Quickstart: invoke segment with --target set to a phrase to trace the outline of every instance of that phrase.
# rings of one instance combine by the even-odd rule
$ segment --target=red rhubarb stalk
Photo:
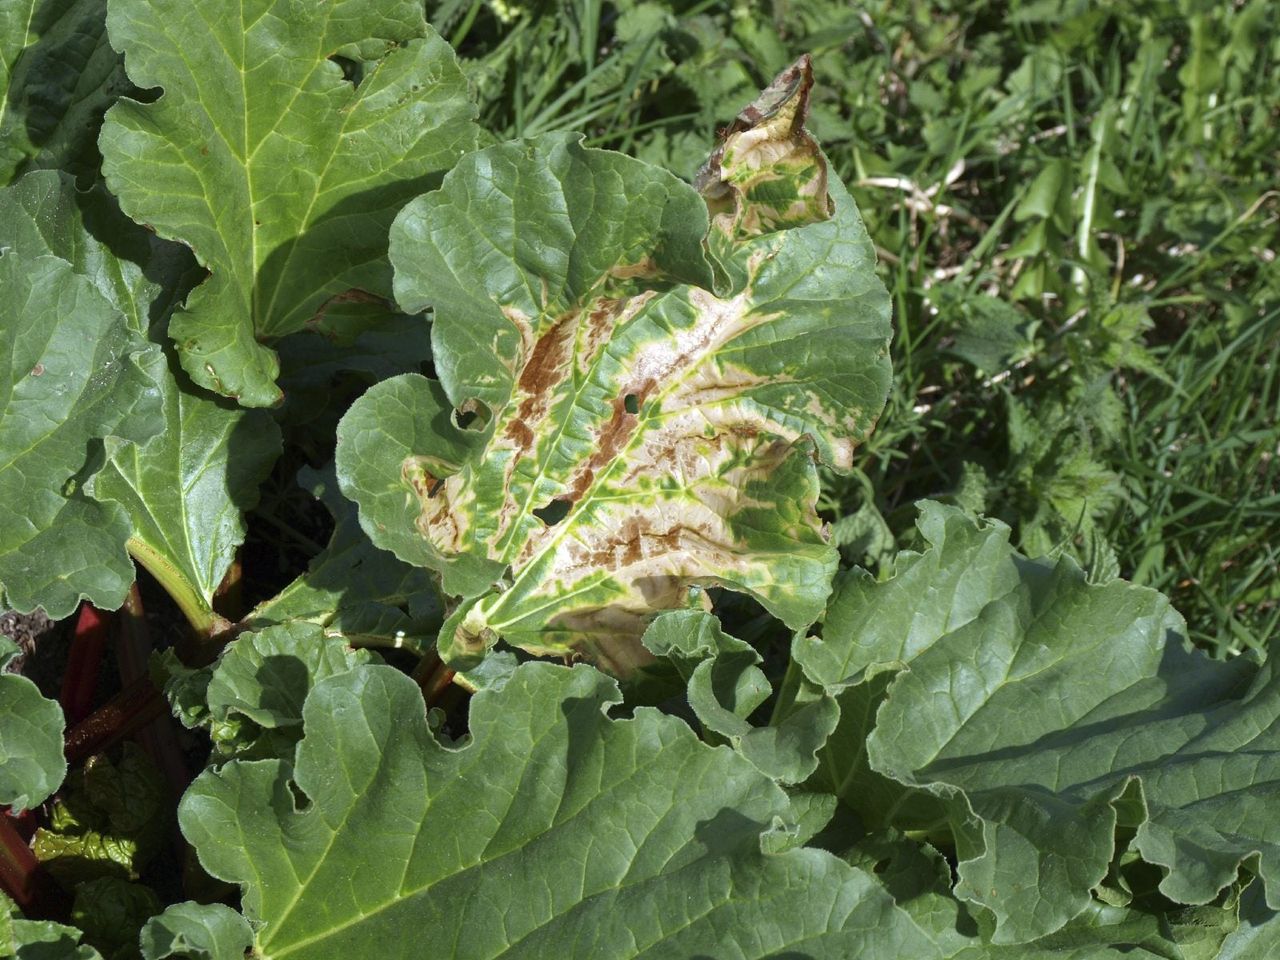
[[[60,701],[68,722],[74,724],[85,718],[91,712],[109,632],[110,615],[86,602],[81,605],[74,631],[61,691]]]
[[[29,910],[34,903],[36,891],[36,874],[40,866],[33,852],[16,828],[15,824],[7,814],[0,812],[0,885],[12,900],[25,910]]]

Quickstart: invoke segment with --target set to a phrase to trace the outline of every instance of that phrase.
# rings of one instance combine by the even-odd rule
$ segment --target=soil
[[[31,614],[21,614],[11,611],[0,613],[0,633],[12,639],[22,649],[22,655],[10,665],[10,670],[26,676],[34,682],[44,696],[57,699],[69,651],[70,629],[66,624],[71,621],[58,622],[51,620],[40,609]]]

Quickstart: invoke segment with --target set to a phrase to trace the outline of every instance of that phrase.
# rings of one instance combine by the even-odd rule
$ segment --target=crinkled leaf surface
[[[110,5],[108,24],[113,45],[124,52],[129,75],[139,86],[163,89],[156,103],[119,102],[108,114],[100,142],[107,182],[130,217],[190,246],[211,274],[169,324],[185,368],[197,383],[255,407],[278,402],[277,358],[265,342],[305,328],[331,299],[356,289],[384,297],[391,292],[386,255],[387,229],[399,205],[425,188],[477,141],[466,82],[448,46],[426,25],[421,4],[406,0],[330,0],[301,4],[280,0],[215,0],[194,6],[178,0],[119,0]],[[352,63],[350,80],[335,56]]]
[[[144,443],[129,443],[110,437],[106,442],[108,462],[86,487],[95,500],[119,502],[132,522],[129,550],[165,582],[176,576],[188,585],[178,601],[198,606],[192,617],[209,616],[212,598],[245,534],[242,513],[257,503],[257,487],[280,452],[280,432],[267,412],[242,410],[195,387],[170,358],[168,369],[152,371],[160,390],[163,429]],[[87,279],[141,332],[158,326],[184,289],[191,260],[181,247],[156,239],[124,217],[100,193],[81,194],[66,176],[49,171],[31,174],[0,194],[0,218],[7,218],[17,249],[29,255],[45,253],[61,257]]]
[[[143,960],[164,960],[171,957],[183,957],[192,960],[242,960],[253,943],[253,933],[242,915],[222,904],[199,904],[187,902],[170,906],[162,913],[148,920],[142,930],[140,940]]]
[[[45,868],[67,886],[105,876],[136,879],[159,848],[170,822],[170,791],[165,779],[148,755],[134,743],[127,741],[118,762],[104,754],[96,754],[69,776],[66,786],[52,805],[47,825],[37,830],[32,847]]]
[[[555,135],[490,148],[464,158],[438,190],[409,203],[392,228],[396,296],[406,311],[434,305],[433,345],[440,385],[410,375],[379,384],[351,409],[339,430],[338,472],[373,541],[406,559],[442,571],[445,591],[473,598],[446,627],[441,646],[449,655],[475,654],[498,637],[537,653],[579,648],[622,674],[644,653],[636,641],[655,610],[683,606],[690,583],[719,583],[750,594],[793,628],[807,625],[820,613],[836,561],[815,514],[817,482],[811,455],[844,467],[883,405],[887,383],[888,300],[873,272],[873,250],[850,197],[834,183],[830,219],[790,221],[727,248],[742,282],[717,286],[702,247],[708,227],[707,203],[693,188],[658,169],[613,153],[582,148],[572,137]],[[509,570],[504,590],[489,588]],[[464,430],[457,415],[476,418]]]
[[[823,852],[800,848],[772,856],[760,853],[761,832],[777,817],[790,818],[785,794],[736,753],[700,743],[684,723],[641,707],[630,721],[610,720],[603,709],[618,698],[615,685],[596,670],[525,664],[499,689],[481,691],[471,700],[471,742],[458,750],[445,748],[429,733],[420,692],[408,677],[386,666],[361,667],[317,684],[304,705],[305,734],[292,769],[303,807],[288,782],[289,768],[280,761],[235,761],[199,777],[181,803],[180,822],[208,871],[244,885],[244,906],[261,957],[409,958],[435,952],[465,960],[485,958],[781,957],[937,957],[928,936],[913,924],[872,877]]]
[[[64,716],[57,702],[43,697],[34,683],[25,677],[2,672],[7,664],[20,652],[17,644],[0,634],[0,804],[21,811],[42,804],[62,782],[67,768],[63,753]]]
[[[816,753],[836,726],[839,712],[834,699],[820,690],[776,725],[752,726],[747,719],[773,692],[759,664],[762,657],[748,644],[725,633],[714,615],[696,609],[661,613],[650,625],[641,640],[649,651],[672,660],[687,680],[689,704],[705,729],[724,738],[767,775],[786,783],[797,783],[812,774],[817,764]]]
[[[919,523],[929,549],[901,557],[895,577],[880,585],[857,573],[841,582],[821,642],[798,654],[813,677],[840,677],[832,662],[848,663],[851,672],[905,669],[887,684],[883,673],[868,681],[886,692],[870,699],[875,718],[864,758],[880,778],[908,787],[887,807],[885,790],[857,775],[860,753],[832,737],[828,762],[847,758],[853,774],[839,781],[842,796],[869,821],[931,831],[949,824],[960,860],[956,894],[995,913],[997,942],[1022,942],[1056,931],[1090,905],[1090,890],[1102,882],[1113,857],[1117,825],[1136,831],[1132,847],[1147,861],[1167,869],[1159,891],[1177,903],[1206,904],[1235,879],[1241,863],[1256,857],[1269,901],[1280,901],[1280,820],[1273,814],[1280,795],[1280,688],[1270,665],[1213,661],[1184,649],[1181,620],[1160,594],[1120,581],[1091,586],[1073,562],[1030,562],[1012,551],[1003,524],[979,525],[956,510],[926,503]]]
[[[103,111],[129,87],[120,58],[106,41],[106,0],[9,0],[0,6],[0,186],[33,167],[75,170],[96,166],[96,139]]]
[[[442,604],[438,588],[430,572],[407,564],[374,546],[359,524],[355,505],[340,494],[332,470],[316,471],[304,467],[298,480],[322,501],[334,516],[336,525],[328,546],[310,562],[309,569],[273,598],[259,605],[245,620],[254,629],[294,621],[312,622],[346,638],[350,643],[383,646],[401,646],[423,651],[435,636],[442,619]]]
[[[145,342],[101,293],[66,261],[54,256],[29,256],[12,249],[0,257],[0,583],[6,604],[25,613],[41,605],[52,618],[68,616],[83,597],[108,610],[119,606],[135,575],[124,546],[131,528],[122,508],[88,499],[81,489],[93,441],[109,436],[141,443],[161,429],[159,378],[164,376],[161,350]]]
[[[101,877],[76,886],[71,915],[72,923],[82,931],[85,940],[104,952],[110,960],[122,960],[136,957],[140,930],[150,917],[161,912],[162,907],[156,893],[147,885],[129,882],[117,877]]]

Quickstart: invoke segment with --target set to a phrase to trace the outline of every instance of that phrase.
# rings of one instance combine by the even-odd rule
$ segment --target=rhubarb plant
[[[252,957],[667,958],[1267,958],[1280,945],[1280,738],[1273,668],[1253,658],[1216,662],[1191,649],[1166,597],[1119,580],[1093,584],[1071,560],[1027,559],[1010,547],[1007,528],[936,501],[919,504],[918,543],[876,575],[843,565],[822,512],[822,484],[852,469],[889,390],[890,302],[857,207],[807,127],[813,78],[801,57],[723,128],[693,181],[562,131],[500,143],[481,129],[461,67],[416,4],[392,0],[178,4],[148,0],[31,1],[0,16],[7,89],[0,134],[0,532],[0,597],[11,610],[79,618],[70,638],[61,707],[22,674],[0,676],[0,945],[13,957]],[[81,50],[81,73],[41,96],[55,51]],[[261,560],[261,524],[291,539],[274,571]],[[116,648],[119,689],[97,687],[105,647]],[[97,154],[71,130],[105,112]],[[19,645],[2,639],[0,669],[16,666]]]

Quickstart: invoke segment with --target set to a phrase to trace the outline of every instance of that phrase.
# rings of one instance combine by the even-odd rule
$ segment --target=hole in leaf
[[[635,394],[627,394],[624,398],[624,409],[629,414],[638,414],[639,410],[639,397]]]
[[[309,808],[311,804],[311,800],[292,779],[287,782],[288,788],[292,796],[295,810],[299,812],[303,812]]]
[[[481,431],[486,427],[492,418],[492,413],[488,406],[481,401],[472,398],[467,400],[453,411],[453,422],[459,429]]]
[[[338,55],[328,58],[342,70],[344,80],[358,88],[363,78],[363,63],[357,60]]]
[[[533,511],[534,515],[544,522],[549,527],[554,526],[560,522],[569,512],[571,505],[570,500],[559,498],[553,500],[544,506]]]

